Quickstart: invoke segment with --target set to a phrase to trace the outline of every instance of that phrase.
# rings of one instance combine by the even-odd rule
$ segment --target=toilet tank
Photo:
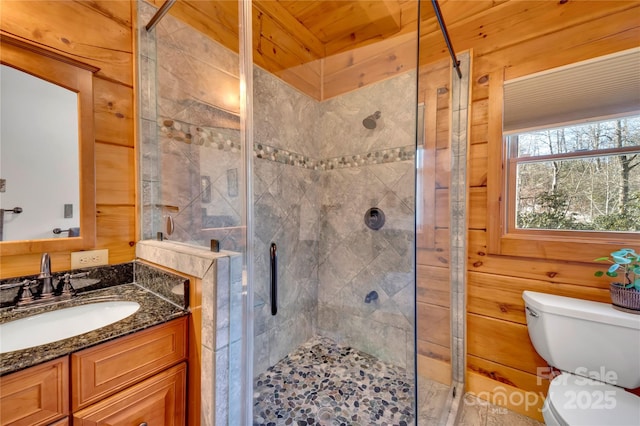
[[[529,291],[523,291],[523,298],[525,302],[527,326],[531,342],[538,353],[549,365],[564,371],[588,377],[626,388],[640,388],[640,316],[616,310],[609,304]]]

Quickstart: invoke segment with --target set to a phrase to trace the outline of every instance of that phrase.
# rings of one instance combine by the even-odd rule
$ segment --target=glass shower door
[[[252,287],[254,303],[253,424],[319,423],[324,424],[412,424],[415,420],[414,397],[414,313],[415,309],[414,224],[417,32],[415,19],[398,28],[401,9],[383,9],[385,2],[290,2],[271,2],[254,2],[253,38],[254,42],[253,101],[253,251],[254,269]],[[270,248],[277,245],[277,312],[273,314]],[[297,21],[306,25],[306,49],[286,31],[283,24]],[[360,25],[353,36],[357,41],[348,41],[351,33],[337,34],[346,23]],[[378,30],[386,31],[382,41],[372,35]],[[326,22],[314,28],[314,20]],[[341,24],[331,21],[342,15]]]
[[[203,424],[243,424],[243,363],[243,318],[251,318],[243,309],[243,286],[246,282],[248,208],[247,203],[248,170],[243,130],[247,116],[241,58],[239,8],[244,2],[206,1],[153,2],[161,9],[168,5],[169,11],[150,30],[144,27],[159,10],[145,1],[137,1],[141,34],[139,48],[140,124],[140,154],[142,239],[162,239],[185,247],[194,246],[222,252],[212,264],[210,275],[214,277],[202,291],[201,322],[201,329],[193,332],[202,335],[199,355],[201,388],[201,419]]]

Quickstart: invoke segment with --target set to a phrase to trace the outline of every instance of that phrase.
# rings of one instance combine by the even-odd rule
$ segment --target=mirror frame
[[[94,141],[93,74],[100,69],[41,47],[13,37],[6,33],[0,31],[0,63],[9,66],[77,93],[78,101],[79,168],[80,212],[80,237],[50,238],[34,240],[6,241],[0,242],[0,253],[4,256],[34,253],[68,251],[94,248],[96,239],[95,170]]]

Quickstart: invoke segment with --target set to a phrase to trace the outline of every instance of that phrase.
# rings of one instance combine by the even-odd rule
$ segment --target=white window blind
[[[510,134],[563,124],[583,122],[640,110],[640,48],[629,50],[507,81],[504,84],[504,119],[503,129],[506,134]]]

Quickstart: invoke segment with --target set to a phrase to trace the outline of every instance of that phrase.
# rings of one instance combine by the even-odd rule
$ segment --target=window
[[[640,240],[640,75],[637,71],[640,64],[640,47],[629,50],[521,77],[507,68],[490,73],[488,111],[487,252],[494,254],[570,260],[584,262],[592,252],[606,252],[622,245],[636,246]],[[531,69],[545,62],[541,60],[522,67]],[[508,75],[516,76],[505,80]]]
[[[530,230],[599,231],[640,232],[640,115],[633,115],[586,124],[552,128],[516,134],[508,137],[508,174],[507,190],[509,202],[509,231]]]

